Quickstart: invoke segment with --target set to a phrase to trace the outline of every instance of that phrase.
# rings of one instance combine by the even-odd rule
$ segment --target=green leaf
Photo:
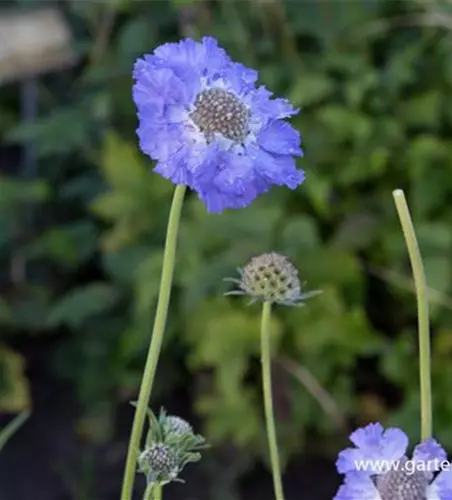
[[[27,249],[27,255],[31,258],[41,258],[46,257],[59,264],[71,267],[82,262],[90,256],[97,249],[97,232],[93,224],[88,221],[81,221],[64,226],[52,228],[46,231],[33,243]]]
[[[45,181],[27,181],[15,179],[11,179],[0,176],[0,190],[1,194],[0,199],[0,207],[2,210],[17,209],[17,204],[30,203],[39,203],[47,200],[50,192],[49,187]]]
[[[303,72],[300,76],[299,80],[295,82],[290,92],[288,97],[295,107],[315,104],[329,97],[335,91],[335,84],[333,80],[325,75],[317,73],[307,73]]]
[[[110,132],[105,138],[103,142],[101,168],[107,179],[117,191],[131,194],[142,193],[144,188],[148,192],[148,187],[151,180],[149,172],[150,165],[147,167],[143,156],[139,152],[137,146],[133,143],[127,143],[114,132]]]
[[[73,290],[56,303],[50,313],[47,321],[49,326],[54,327],[63,324],[76,328],[81,327],[83,323],[93,316],[96,316],[109,310],[116,304],[119,297],[117,292],[113,287],[103,283],[92,283],[90,284]]]
[[[313,218],[308,216],[298,216],[288,221],[284,226],[281,238],[281,246],[289,256],[298,252],[306,250],[312,250],[318,247],[320,241],[320,237],[318,233],[318,229]]]
[[[434,90],[406,99],[402,101],[397,112],[398,116],[410,126],[418,126],[436,128],[439,124],[439,119],[442,112],[442,93],[438,90]]]
[[[345,217],[339,224],[333,239],[332,244],[338,248],[352,250],[360,250],[365,248],[371,244],[376,235],[377,220],[374,215],[360,211],[357,213],[352,213]]]
[[[93,130],[91,108],[91,103],[87,101],[76,106],[65,108],[58,108],[49,115],[38,119],[31,123],[23,123],[11,130],[7,136],[7,139],[12,142],[26,142],[32,140],[37,144],[37,153],[40,158],[45,158],[57,154],[69,154],[76,151],[84,151],[90,143],[92,138],[91,134]],[[67,127],[70,123],[70,133],[67,133]]]

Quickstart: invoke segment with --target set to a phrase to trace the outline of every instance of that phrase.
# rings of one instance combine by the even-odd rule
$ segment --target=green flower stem
[[[426,280],[421,256],[412,221],[404,193],[401,189],[393,191],[393,196],[403,231],[410,258],[414,279],[417,299],[418,317],[419,355],[420,385],[421,413],[421,439],[424,440],[430,438],[432,434],[432,412],[431,389],[430,346],[429,309]]]
[[[143,500],[153,500],[153,495],[154,487],[152,483],[148,483],[143,498]]]
[[[163,488],[162,486],[158,485],[155,487],[154,498],[153,500],[162,500]]]
[[[155,483],[149,483],[145,491],[143,498],[143,500],[161,500],[162,498],[162,486],[154,484]]]
[[[160,352],[165,328],[171,291],[179,224],[186,187],[179,184],[175,190],[168,222],[159,293],[153,330],[135,412],[129,445],[122,488],[121,500],[131,500],[136,471],[136,454],[140,447],[140,441],[142,433]]]
[[[278,452],[277,439],[273,409],[271,377],[271,338],[270,331],[271,303],[266,301],[263,304],[261,324],[261,355],[264,402],[267,434],[270,453],[274,490],[276,500],[284,500],[283,488],[282,483],[280,466]]]

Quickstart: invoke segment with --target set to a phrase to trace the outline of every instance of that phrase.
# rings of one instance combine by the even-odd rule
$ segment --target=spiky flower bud
[[[179,437],[184,435],[193,433],[193,429],[191,425],[186,421],[178,416],[173,416],[171,415],[166,417],[165,424],[167,428],[170,433]]]
[[[301,294],[301,286],[297,269],[286,256],[272,252],[253,257],[243,269],[239,269],[241,279],[227,279],[238,284],[240,290],[229,292],[226,295],[248,295],[252,298],[252,302],[258,300],[286,305],[298,305],[302,300],[317,294],[321,292],[316,291],[305,294]]]
[[[180,471],[180,458],[174,449],[162,443],[155,443],[152,444],[142,452],[138,460],[140,470],[146,474],[149,482],[164,484],[174,480],[178,475]]]

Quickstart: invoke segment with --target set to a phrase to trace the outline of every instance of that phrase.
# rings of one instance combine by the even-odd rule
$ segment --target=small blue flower
[[[300,135],[285,119],[298,113],[286,99],[272,99],[272,93],[262,86],[256,88],[257,72],[231,60],[214,38],[204,37],[200,43],[187,38],[177,43],[167,43],[158,47],[153,54],[146,55],[135,63],[133,97],[138,109],[139,126],[137,131],[142,151],[157,162],[155,171],[175,184],[184,184],[195,190],[210,212],[221,212],[226,209],[246,207],[258,196],[269,190],[273,184],[294,189],[304,181],[304,173],[296,168],[294,156],[302,156]]]
[[[446,461],[446,453],[439,443],[433,439],[429,439],[416,446],[411,460],[407,458],[406,453],[408,445],[408,438],[404,432],[396,428],[384,429],[380,423],[368,425],[353,432],[349,438],[356,447],[344,449],[339,455],[336,465],[339,472],[345,475],[344,481],[333,500],[452,500],[452,471],[449,466],[442,468]]]

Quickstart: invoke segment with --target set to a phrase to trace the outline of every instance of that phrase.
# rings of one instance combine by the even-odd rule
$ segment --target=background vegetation
[[[185,204],[169,324],[157,384],[156,404],[164,403],[169,411],[192,417],[215,447],[188,483],[210,485],[174,489],[174,499],[237,500],[240,489],[256,499],[261,485],[270,484],[259,468],[266,455],[259,385],[258,307],[246,307],[243,300],[221,296],[227,289],[221,278],[233,275],[252,255],[275,250],[291,256],[308,288],[325,292],[302,309],[277,309],[275,316],[275,385],[281,449],[288,467],[298,479],[318,455],[328,460],[314,470],[327,481],[323,491],[296,482],[292,498],[330,499],[335,489],[332,461],[352,426],[373,420],[399,424],[417,440],[419,429],[415,305],[406,250],[391,197],[393,188],[405,188],[413,210],[431,292],[436,437],[452,450],[452,400],[449,396],[452,382],[452,300],[447,297],[451,287],[452,212],[448,198],[452,193],[452,5],[445,1],[430,2],[370,0],[292,1],[271,0],[223,1],[198,0],[89,2],[74,1],[54,2],[66,15],[79,59],[76,67],[39,78],[39,117],[32,125],[20,122],[20,85],[3,86],[0,95],[0,412],[8,415],[31,407],[34,415],[1,455],[7,499],[29,500],[22,485],[24,456],[39,468],[41,455],[50,472],[37,475],[33,490],[46,500],[117,498],[132,410],[127,402],[135,397],[148,344],[159,279],[164,235],[173,185],[152,173],[152,163],[139,152],[135,135],[136,117],[131,95],[131,67],[136,58],[161,43],[185,36],[215,35],[236,60],[260,70],[262,82],[303,109],[294,122],[304,137],[306,181],[296,192],[276,188],[247,209],[212,217],[194,195]],[[23,144],[34,141],[39,169],[34,176],[22,169]],[[50,4],[39,1],[3,3],[2,8]],[[268,486],[259,498],[271,498]]]

